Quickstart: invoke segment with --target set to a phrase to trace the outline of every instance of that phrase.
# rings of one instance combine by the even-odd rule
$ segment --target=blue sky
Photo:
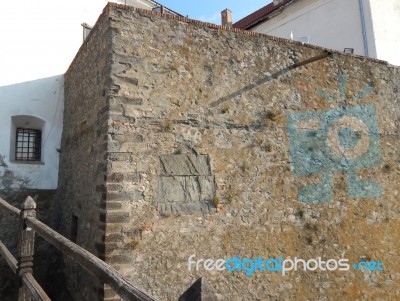
[[[220,12],[226,8],[230,9],[233,13],[233,21],[235,22],[273,1],[271,0],[249,0],[247,1],[239,0],[172,0],[158,0],[156,1],[175,11],[185,16],[188,15],[189,18],[213,23],[220,24]]]

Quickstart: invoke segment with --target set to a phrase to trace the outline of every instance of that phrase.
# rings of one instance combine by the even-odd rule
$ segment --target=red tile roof
[[[280,3],[276,5],[272,2],[269,4],[258,10],[247,16],[235,23],[233,25],[234,28],[243,29],[248,29],[255,26],[256,25],[267,18],[268,15],[289,3],[293,1],[294,0],[285,0]]]

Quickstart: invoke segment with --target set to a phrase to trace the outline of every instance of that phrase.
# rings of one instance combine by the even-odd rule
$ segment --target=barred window
[[[15,160],[20,161],[41,161],[41,130],[21,128],[17,128],[16,131],[15,155]]]

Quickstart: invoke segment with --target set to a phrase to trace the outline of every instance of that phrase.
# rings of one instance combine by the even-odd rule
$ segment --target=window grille
[[[20,161],[41,161],[41,131],[39,130],[33,129],[17,128],[16,133],[15,159],[15,160]]]

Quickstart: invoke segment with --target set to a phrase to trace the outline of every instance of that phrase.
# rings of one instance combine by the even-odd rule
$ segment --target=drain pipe
[[[366,57],[369,57],[368,44],[367,34],[366,29],[365,16],[363,0],[359,0],[359,6],[361,19],[362,35],[363,36],[364,52]]]

